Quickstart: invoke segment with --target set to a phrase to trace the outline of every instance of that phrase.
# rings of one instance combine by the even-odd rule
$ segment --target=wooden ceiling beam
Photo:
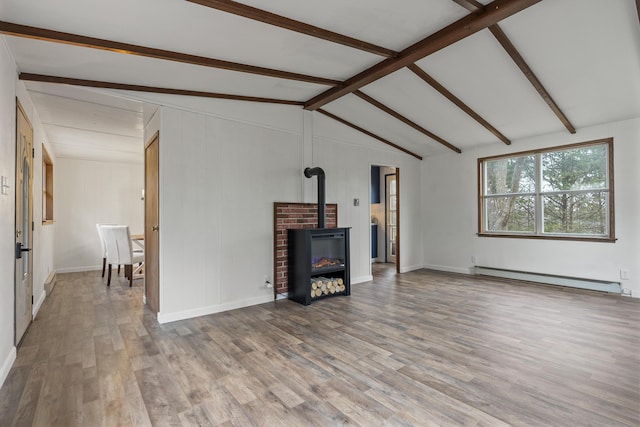
[[[302,106],[305,102],[297,101],[257,97],[227,94],[189,90],[166,88],[155,87],[100,81],[71,78],[27,73],[20,73],[19,80],[71,85],[78,86],[121,90],[188,96],[221,99],[266,103],[290,105]]]
[[[575,134],[576,130],[569,120],[534,73],[499,26],[495,25],[488,28],[523,73],[546,103],[571,134]]]
[[[421,68],[415,64],[411,64],[407,68],[436,90],[454,104],[484,127],[490,132],[507,145],[511,145],[511,141],[500,132],[461,100],[454,95]]]
[[[483,11],[485,6],[479,2],[475,0],[453,0],[454,2],[473,13],[478,13]]]
[[[563,124],[570,133],[575,134],[576,130],[554,100],[538,78],[497,23],[488,27],[490,31],[527,78],[545,102]],[[474,0],[452,0],[456,3],[470,11],[476,13],[483,11],[486,7]],[[640,0],[636,0],[639,4]],[[640,10],[639,12],[639,20],[640,18]]]
[[[257,8],[234,1],[228,0],[185,0],[190,2],[232,14],[303,34],[325,40],[385,57],[393,57],[397,55],[395,51],[325,29],[298,21]]]
[[[424,128],[387,106],[357,89],[353,94],[397,119],[425,135],[457,153],[463,152],[457,147],[435,134]]]
[[[56,31],[35,27],[0,21],[0,33],[20,37],[103,50],[119,53],[134,55],[221,69],[247,73],[271,77],[332,86],[340,83],[339,81],[313,76],[232,62],[223,60],[170,51],[131,44]]]
[[[412,156],[422,161],[422,157],[388,140],[362,128],[359,126],[354,124],[323,109],[317,109],[318,112],[339,122],[360,132],[365,134],[370,137],[382,142],[394,148]]]
[[[341,84],[330,89],[320,94],[306,102],[305,109],[310,110],[318,109],[326,104],[400,69],[492,25],[537,3],[542,0],[496,0],[486,6],[484,11],[471,14],[451,24],[398,53],[396,57],[388,58],[350,78]]]

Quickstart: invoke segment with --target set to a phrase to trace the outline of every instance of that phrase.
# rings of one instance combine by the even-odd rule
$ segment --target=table
[[[144,234],[131,234],[131,237],[130,235],[132,242],[133,242],[142,249],[144,249]]]

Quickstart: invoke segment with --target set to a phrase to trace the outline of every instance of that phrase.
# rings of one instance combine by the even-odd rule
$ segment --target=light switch
[[[353,201],[354,206],[359,206],[360,203],[358,198],[354,198]]]
[[[0,179],[0,191],[2,195],[8,195],[8,190],[10,187],[8,184],[8,177],[4,176],[1,176]]]

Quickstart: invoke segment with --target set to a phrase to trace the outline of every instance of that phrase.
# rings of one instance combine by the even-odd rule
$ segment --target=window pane
[[[544,233],[564,233],[577,234],[606,235],[607,231],[607,193],[603,191],[594,191],[596,192],[578,193],[569,193],[549,195],[543,197],[544,210]]]
[[[506,197],[492,197],[486,199],[486,203],[487,231],[494,232],[504,232],[508,231],[521,232],[534,232],[535,211],[534,202],[534,196],[508,196]]]
[[[486,162],[486,175],[485,194],[493,194],[530,193],[535,191],[535,155],[524,156],[493,160]]]
[[[607,188],[607,144],[602,145],[588,146],[559,151],[550,152],[542,154],[542,172],[543,176],[542,191],[546,192],[555,191],[595,189]]]

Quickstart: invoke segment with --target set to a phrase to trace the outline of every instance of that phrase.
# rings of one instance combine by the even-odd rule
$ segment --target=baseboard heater
[[[570,277],[520,271],[501,269],[480,266],[476,266],[474,270],[475,274],[495,277],[499,277],[534,282],[555,285],[585,289],[613,293],[622,294],[622,289],[620,283],[607,281]]]

